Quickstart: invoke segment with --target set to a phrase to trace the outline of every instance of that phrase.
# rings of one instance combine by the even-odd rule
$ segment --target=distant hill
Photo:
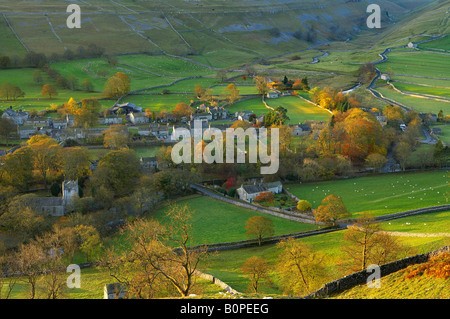
[[[201,55],[206,59],[211,55],[225,56],[235,55],[238,63],[300,50],[329,41],[343,41],[365,29],[367,16],[366,9],[369,1],[319,0],[267,0],[263,1],[247,0],[224,1],[220,0],[164,0],[153,1],[135,0],[100,0],[78,1],[82,11],[82,29],[67,29],[66,22],[68,15],[66,8],[69,3],[55,0],[39,1],[24,0],[22,1],[10,1],[0,4],[0,54],[23,56],[28,51],[43,53],[50,57],[53,53],[61,55],[69,50],[76,53],[93,44],[104,49],[106,54],[113,54],[162,51],[166,53],[178,55]],[[409,21],[400,21],[419,8],[434,1],[401,0],[397,1],[381,0],[377,2],[382,9],[382,26],[389,26],[397,22],[407,29]],[[445,6],[446,1],[439,6]]]

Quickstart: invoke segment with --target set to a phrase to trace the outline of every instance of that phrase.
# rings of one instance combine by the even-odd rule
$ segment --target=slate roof
[[[257,184],[255,185],[249,185],[243,186],[243,189],[249,194],[259,194],[259,193],[267,191],[267,189],[265,185],[263,184]]]

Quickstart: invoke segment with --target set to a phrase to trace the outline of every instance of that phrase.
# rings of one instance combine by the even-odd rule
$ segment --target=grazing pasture
[[[425,172],[381,175],[364,177],[354,179],[350,179],[286,185],[289,191],[301,199],[305,199],[312,203],[313,208],[317,208],[321,203],[322,199],[329,195],[333,194],[342,198],[349,212],[352,212],[352,218],[357,218],[364,212],[369,212],[374,216],[378,216],[425,207],[447,204],[448,197],[449,177],[447,171],[436,171],[434,172]]]

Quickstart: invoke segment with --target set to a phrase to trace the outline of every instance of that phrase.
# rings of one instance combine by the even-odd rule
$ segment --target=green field
[[[287,114],[290,119],[289,124],[297,124],[303,122],[307,120],[318,121],[326,121],[332,116],[329,112],[324,109],[314,106],[314,105],[294,96],[288,96],[275,99],[266,99],[266,103],[270,106],[274,108],[280,106],[285,108],[288,110]]]
[[[450,49],[450,37],[448,36],[445,37],[434,41],[427,42],[419,45],[420,48],[433,49],[439,49],[449,51]]]
[[[146,94],[141,95],[130,95],[121,100],[122,103],[133,103],[145,109],[149,109],[156,112],[159,112],[163,110],[170,112],[174,110],[174,109],[178,103],[185,103],[189,105],[191,101],[195,98],[193,94],[179,95],[181,94],[164,94],[166,95],[158,94],[154,95]]]
[[[450,233],[450,211],[442,212],[430,213],[412,216],[383,222],[383,230],[395,232],[416,233],[423,233],[427,234],[438,233]]]
[[[447,62],[449,56],[436,53],[417,51],[394,51],[387,55],[388,59],[387,61],[378,65],[379,71],[390,73],[413,76],[419,76],[450,79],[450,67]]]
[[[450,125],[440,125],[438,126],[433,126],[436,127],[441,128],[442,132],[442,135],[437,135],[437,136],[443,143],[450,144]]]
[[[233,113],[243,111],[251,111],[257,116],[259,116],[263,114],[266,114],[269,110],[263,103],[260,97],[256,98],[254,98],[239,102],[237,102],[227,107],[227,110],[231,113]]]
[[[375,90],[379,92],[384,96],[404,105],[411,108],[417,112],[422,113],[426,113],[430,112],[436,114],[438,114],[440,110],[444,110],[450,107],[450,103],[446,102],[433,100],[419,97],[405,95],[400,93],[396,91],[390,87],[380,87],[375,89]]]
[[[41,95],[42,86],[33,82],[33,74],[35,69],[26,68],[24,69],[14,69],[0,70],[0,83],[8,82],[19,87],[25,94],[25,97],[19,98],[15,101],[0,101],[0,109],[3,110],[11,106],[16,110],[20,109],[27,110],[33,109],[40,111],[50,107],[50,104],[54,104],[61,105],[66,102],[72,97],[78,101],[82,99],[96,97],[94,98],[99,98],[102,96],[98,93],[93,93],[78,91],[73,91],[66,89],[57,88],[58,95],[50,99]],[[42,71],[41,73],[43,77],[44,84],[54,84],[52,80],[47,77]],[[108,105],[104,107],[107,107],[112,101],[103,101],[100,103]]]
[[[364,212],[369,212],[374,216],[378,216],[420,208],[445,204],[448,199],[449,175],[444,171],[438,171],[434,172],[428,172],[397,174],[381,175],[342,180],[311,183],[286,185],[286,188],[300,199],[305,199],[311,202],[313,208],[317,208],[320,204],[323,198],[331,194],[341,197],[349,212],[351,212],[353,218],[356,218]]]
[[[274,231],[275,235],[279,235],[306,231],[316,229],[317,226],[310,224],[304,224],[273,216],[256,212],[252,210],[235,206],[221,201],[202,196],[188,199],[176,203],[182,205],[186,204],[194,212],[192,221],[194,242],[193,240],[192,245],[219,243],[244,240],[249,239],[246,234],[245,224],[248,219],[254,216],[265,216],[272,220],[274,224]],[[163,220],[163,216],[168,207],[165,207],[151,214],[151,217]]]
[[[431,87],[414,84],[395,82],[393,82],[393,85],[399,90],[403,92],[410,93],[415,93],[428,95],[432,95],[438,97],[450,98],[450,88]]]
[[[259,248],[250,248],[227,251],[223,251],[209,259],[207,266],[206,272],[215,276],[225,282],[238,291],[245,291],[249,282],[242,272],[241,267],[247,259],[253,256],[258,256],[266,260],[274,271],[270,274],[274,284],[271,288],[263,287],[262,292],[270,294],[282,294],[282,291],[278,285],[279,281],[274,269],[280,253],[276,245],[266,245]],[[325,255],[324,264],[327,266],[329,277],[323,284],[337,279],[342,277],[338,265],[343,255],[341,249],[344,242],[344,237],[346,230],[336,232],[312,236],[297,240],[307,245],[314,251]],[[407,247],[411,249],[410,255],[423,253],[443,247],[448,242],[448,238],[438,237],[432,237],[430,238],[401,238],[400,241]]]

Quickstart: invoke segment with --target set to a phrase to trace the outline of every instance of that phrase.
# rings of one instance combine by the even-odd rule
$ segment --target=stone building
[[[273,183],[269,183],[263,184],[263,183],[251,185],[242,185],[238,190],[237,188],[237,193],[240,199],[243,200],[251,202],[261,193],[268,191],[272,192],[274,194],[278,194],[282,192],[282,183],[280,182],[271,182]]]
[[[65,216],[68,206],[72,203],[74,199],[78,197],[78,181],[64,181],[62,184],[62,197],[31,197],[26,199],[28,203],[35,211],[40,213],[44,215],[48,215],[56,217],[60,217]]]

